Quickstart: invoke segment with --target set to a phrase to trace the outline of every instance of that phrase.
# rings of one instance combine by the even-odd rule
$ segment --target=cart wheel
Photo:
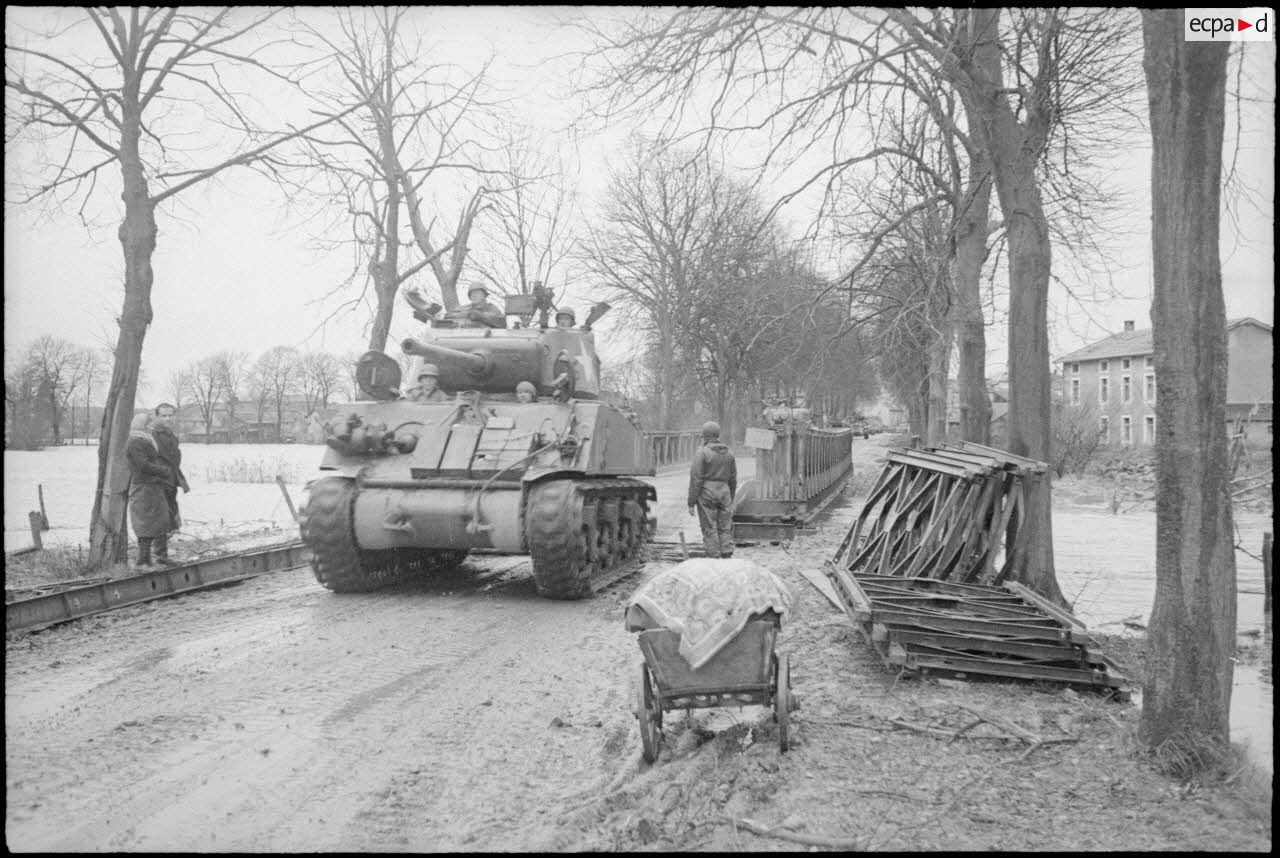
[[[637,679],[636,713],[639,723],[644,758],[647,763],[656,762],[661,742],[661,710],[653,688],[651,675],[646,663],[642,661],[638,664],[640,669]]]
[[[778,725],[780,750],[785,753],[789,747],[788,731],[789,725],[789,713],[791,704],[790,693],[789,662],[789,654],[784,654],[775,657],[775,676],[774,717]]]

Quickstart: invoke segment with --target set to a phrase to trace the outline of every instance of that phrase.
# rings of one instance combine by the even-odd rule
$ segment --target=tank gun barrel
[[[447,367],[460,369],[481,377],[490,375],[490,361],[482,354],[454,349],[430,343],[423,343],[409,336],[402,343],[402,349],[406,354],[423,356]]]

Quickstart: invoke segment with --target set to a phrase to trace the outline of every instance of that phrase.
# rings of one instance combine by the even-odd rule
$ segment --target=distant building
[[[1078,412],[1088,408],[1097,413],[1104,444],[1142,446],[1154,444],[1156,391],[1152,329],[1135,330],[1133,321],[1125,321],[1123,331],[1061,357],[1063,407]],[[1228,320],[1228,365],[1227,420],[1242,419],[1271,431],[1273,343],[1271,326],[1250,317]]]
[[[309,408],[305,397],[298,395],[286,395],[281,402],[281,420],[277,426],[276,402],[271,401],[264,402],[260,410],[257,402],[237,402],[233,421],[227,403],[217,403],[213,407],[208,428],[199,406],[192,404],[182,406],[177,412],[177,429],[183,441],[191,443],[267,443],[278,442],[319,443],[323,441],[323,423],[329,408]]]

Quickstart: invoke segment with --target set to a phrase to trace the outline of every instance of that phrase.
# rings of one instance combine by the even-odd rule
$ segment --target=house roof
[[[1058,362],[1076,362],[1108,358],[1145,355],[1153,353],[1153,330],[1149,329],[1119,332],[1059,358]],[[1251,317],[1243,317],[1229,320],[1227,324],[1228,331],[1245,324],[1254,324],[1270,332],[1272,327]]]

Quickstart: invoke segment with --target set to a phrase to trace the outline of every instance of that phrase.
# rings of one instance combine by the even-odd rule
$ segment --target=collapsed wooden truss
[[[944,444],[925,450],[899,448],[889,451],[887,464],[871,491],[868,500],[836,552],[835,564],[849,571],[869,574],[935,578],[954,582],[992,584],[1003,580],[1026,547],[1025,500],[1029,481],[1048,478],[1046,464],[967,441],[958,445]]]
[[[887,465],[825,572],[851,620],[887,667],[899,673],[1062,683],[1124,699],[1125,678],[1096,648],[1083,623],[1061,607],[1007,578],[1026,546],[1024,503],[1028,481],[1048,478],[1045,464],[967,442],[924,450],[900,449],[889,452]]]

